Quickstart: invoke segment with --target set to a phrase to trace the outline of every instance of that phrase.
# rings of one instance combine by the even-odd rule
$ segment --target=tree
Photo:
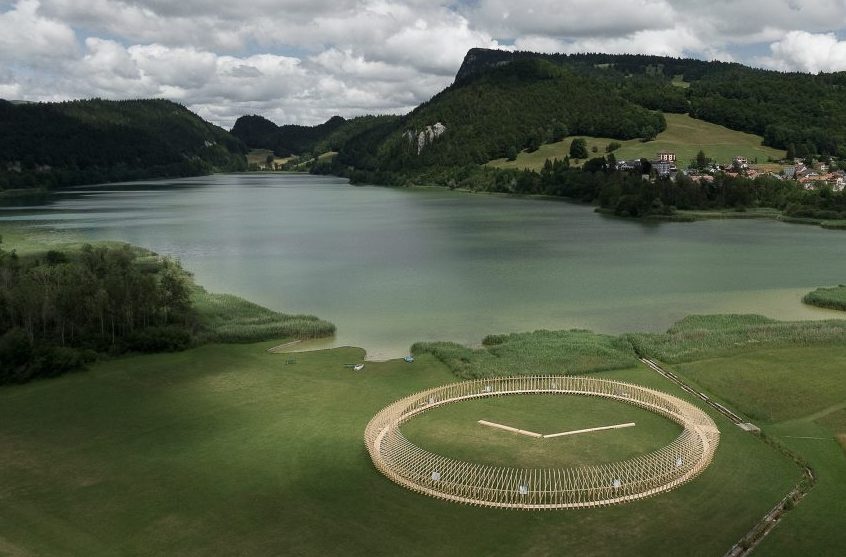
[[[560,122],[560,121],[555,120],[552,125],[551,142],[559,142],[563,140],[569,133],[567,126]]]
[[[703,150],[700,150],[697,154],[695,162],[696,169],[703,170],[708,166],[711,161],[705,154]]]
[[[585,159],[589,157],[586,140],[583,138],[576,138],[571,142],[569,153],[571,158],[580,159]]]
[[[512,161],[516,160],[518,153],[516,148],[512,145],[507,148],[506,152],[506,156],[507,160]]]
[[[786,159],[793,161],[796,157],[796,147],[794,143],[790,143],[787,147],[786,154]]]

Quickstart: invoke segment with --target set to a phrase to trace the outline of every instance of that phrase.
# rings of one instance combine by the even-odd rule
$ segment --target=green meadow
[[[615,553],[709,555],[722,554],[800,478],[797,466],[775,450],[715,415],[723,436],[715,461],[703,475],[675,491],[635,503],[591,510],[531,513],[467,507],[420,496],[394,484],[375,471],[363,446],[363,430],[370,417],[385,405],[409,393],[456,380],[448,368],[430,355],[421,355],[413,364],[397,361],[370,363],[358,374],[343,366],[362,359],[363,351],[350,348],[286,355],[265,352],[273,343],[253,345],[208,345],[181,353],[130,357],[99,363],[90,371],[0,390],[0,552],[23,555],[266,555],[270,554],[417,555],[610,554]],[[680,391],[651,371],[640,367],[603,373],[602,377],[631,381],[679,395]]]
[[[764,433],[803,458],[812,468],[817,479],[816,485],[763,541],[758,552],[762,555],[842,555],[846,546],[846,537],[841,518],[846,515],[846,381],[846,349],[842,346],[795,346],[786,348],[773,348],[679,364],[674,368],[683,376],[702,387],[709,394],[731,404],[733,408],[744,413],[763,429]]]
[[[763,146],[761,136],[735,131],[725,127],[692,118],[687,115],[666,113],[667,128],[652,141],[644,142],[639,139],[623,141],[607,138],[585,137],[590,157],[605,156],[605,147],[614,141],[622,146],[613,153],[618,160],[629,160],[643,158],[654,159],[659,151],[670,151],[676,153],[679,167],[684,168],[702,149],[709,158],[723,164],[730,163],[735,156],[742,156],[765,163],[770,159],[782,159],[785,155],[785,151]],[[540,170],[547,159],[562,158],[569,155],[570,145],[575,137],[568,137],[560,142],[544,145],[534,152],[520,152],[516,160],[497,159],[486,164],[492,167]],[[579,165],[584,160],[573,160],[574,164]]]

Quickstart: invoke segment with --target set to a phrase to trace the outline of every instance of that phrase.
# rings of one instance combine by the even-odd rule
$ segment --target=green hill
[[[659,134],[654,141],[644,142],[640,139],[622,140],[604,137],[586,137],[590,157],[604,156],[606,146],[613,142],[620,143],[621,147],[613,152],[618,161],[644,158],[653,159],[659,151],[669,151],[676,153],[681,165],[685,165],[696,156],[701,149],[710,158],[721,164],[729,164],[735,156],[741,155],[751,160],[757,159],[762,163],[772,159],[782,159],[785,155],[784,151],[762,145],[762,137],[733,130],[680,114],[665,114],[667,129]],[[573,137],[569,137],[561,141],[544,145],[534,152],[521,151],[513,162],[504,158],[491,161],[486,165],[495,168],[503,168],[541,170],[548,159],[562,159],[569,155],[569,150]]]
[[[577,73],[544,60],[521,60],[458,80],[451,86],[401,119],[353,138],[339,150],[335,169],[341,171],[352,168],[369,174],[369,179],[391,182],[391,174],[418,175],[436,169],[477,165],[525,148],[533,150],[546,143],[572,134],[598,136],[604,135],[624,139],[655,135],[665,128],[664,116],[624,99],[614,85]]]
[[[224,130],[207,122],[181,105],[165,100],[144,100],[110,101],[95,99],[56,103],[14,104],[0,100],[0,190],[37,187],[48,188],[123,180],[199,175],[217,171],[242,170],[246,168],[245,147],[240,141]]]

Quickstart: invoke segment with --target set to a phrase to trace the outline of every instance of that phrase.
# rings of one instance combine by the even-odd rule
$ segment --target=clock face
[[[675,488],[700,474],[711,462],[719,443],[719,431],[712,418],[698,407],[675,396],[636,385],[599,378],[579,376],[516,376],[478,379],[436,387],[397,400],[374,415],[365,428],[364,441],[375,468],[391,480],[418,493],[462,503],[500,508],[535,509],[584,508],[629,502]]]
[[[609,463],[638,456],[668,445],[683,431],[681,426],[657,414],[620,401],[586,396],[565,396],[550,394],[526,395],[473,399],[432,409],[403,424],[400,429],[409,441],[439,455],[486,465],[512,467],[563,467]]]

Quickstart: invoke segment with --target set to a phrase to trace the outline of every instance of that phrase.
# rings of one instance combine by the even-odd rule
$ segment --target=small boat
[[[413,355],[408,355],[403,358],[403,359],[405,362],[410,363],[414,362],[414,358]]]
[[[354,371],[361,371],[364,367],[364,363],[360,363],[358,364],[357,364],[353,367]]]

